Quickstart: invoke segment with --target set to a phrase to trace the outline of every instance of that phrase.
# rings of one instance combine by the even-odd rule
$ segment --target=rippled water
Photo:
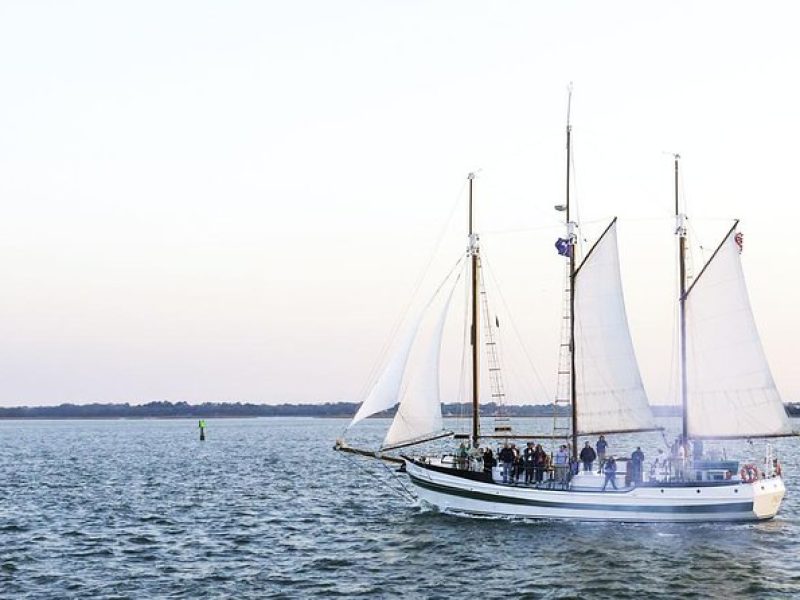
[[[800,440],[778,440],[789,491],[778,519],[752,525],[634,525],[492,520],[445,516],[410,504],[384,487],[392,474],[373,461],[347,459],[330,449],[344,422],[319,419],[210,420],[208,441],[199,443],[194,420],[0,422],[0,598],[177,598],[222,597],[251,598],[356,597],[452,598],[456,596],[550,598],[800,597],[800,476]],[[612,450],[629,453],[633,443],[641,443],[650,457],[660,438],[652,435],[612,438]],[[360,434],[366,441],[378,440],[387,423],[371,419]]]

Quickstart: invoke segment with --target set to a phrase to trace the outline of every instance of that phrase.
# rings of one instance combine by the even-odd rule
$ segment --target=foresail
[[[642,382],[628,326],[621,280],[615,218],[578,268],[574,279],[575,361],[577,429],[579,434],[657,429]]]
[[[741,264],[740,251],[733,228],[687,292],[686,300],[688,409],[687,414],[689,436],[709,438],[775,436],[792,434],[791,425],[771,374],[752,313]]]
[[[355,415],[349,426],[353,426],[362,420],[374,414],[390,409],[397,403],[406,366],[411,349],[424,314],[424,309],[407,328],[400,341],[395,348],[384,370]]]
[[[444,302],[434,327],[429,336],[418,368],[411,375],[401,394],[400,405],[382,445],[385,448],[390,446],[395,447],[411,442],[433,437],[443,431],[439,383],[439,367],[442,338],[448,311],[458,279],[457,278]]]

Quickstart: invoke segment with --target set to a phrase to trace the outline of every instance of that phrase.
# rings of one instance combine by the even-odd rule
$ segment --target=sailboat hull
[[[577,489],[563,490],[508,485],[463,478],[412,460],[406,460],[406,471],[420,499],[443,512],[464,515],[587,521],[660,522],[756,521],[770,519],[777,514],[785,492],[784,484],[780,477],[760,480],[750,483],[730,482],[722,485],[684,484],[680,485],[654,484],[603,492],[598,489]]]

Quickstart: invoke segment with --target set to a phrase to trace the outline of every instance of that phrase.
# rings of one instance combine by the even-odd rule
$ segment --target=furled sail
[[[449,308],[458,279],[457,279],[444,301],[434,327],[430,333],[420,354],[419,368],[410,373],[402,391],[399,408],[383,442],[382,448],[394,447],[417,441],[422,441],[441,434],[443,430],[439,382],[439,373],[440,353],[444,328]]]
[[[771,374],[752,313],[741,264],[740,251],[733,227],[688,291],[685,300],[687,339],[688,432],[691,437],[723,438],[791,435],[792,428]]]
[[[579,434],[657,429],[646,395],[634,351],[626,314],[619,264],[616,223],[615,218],[587,255],[575,274],[574,282],[575,356],[577,408],[577,429]]]

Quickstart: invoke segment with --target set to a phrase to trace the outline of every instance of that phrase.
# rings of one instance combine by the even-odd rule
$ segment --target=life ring
[[[752,463],[743,465],[740,471],[740,477],[742,481],[746,483],[750,483],[756,481],[759,477],[759,473],[758,468]]]

